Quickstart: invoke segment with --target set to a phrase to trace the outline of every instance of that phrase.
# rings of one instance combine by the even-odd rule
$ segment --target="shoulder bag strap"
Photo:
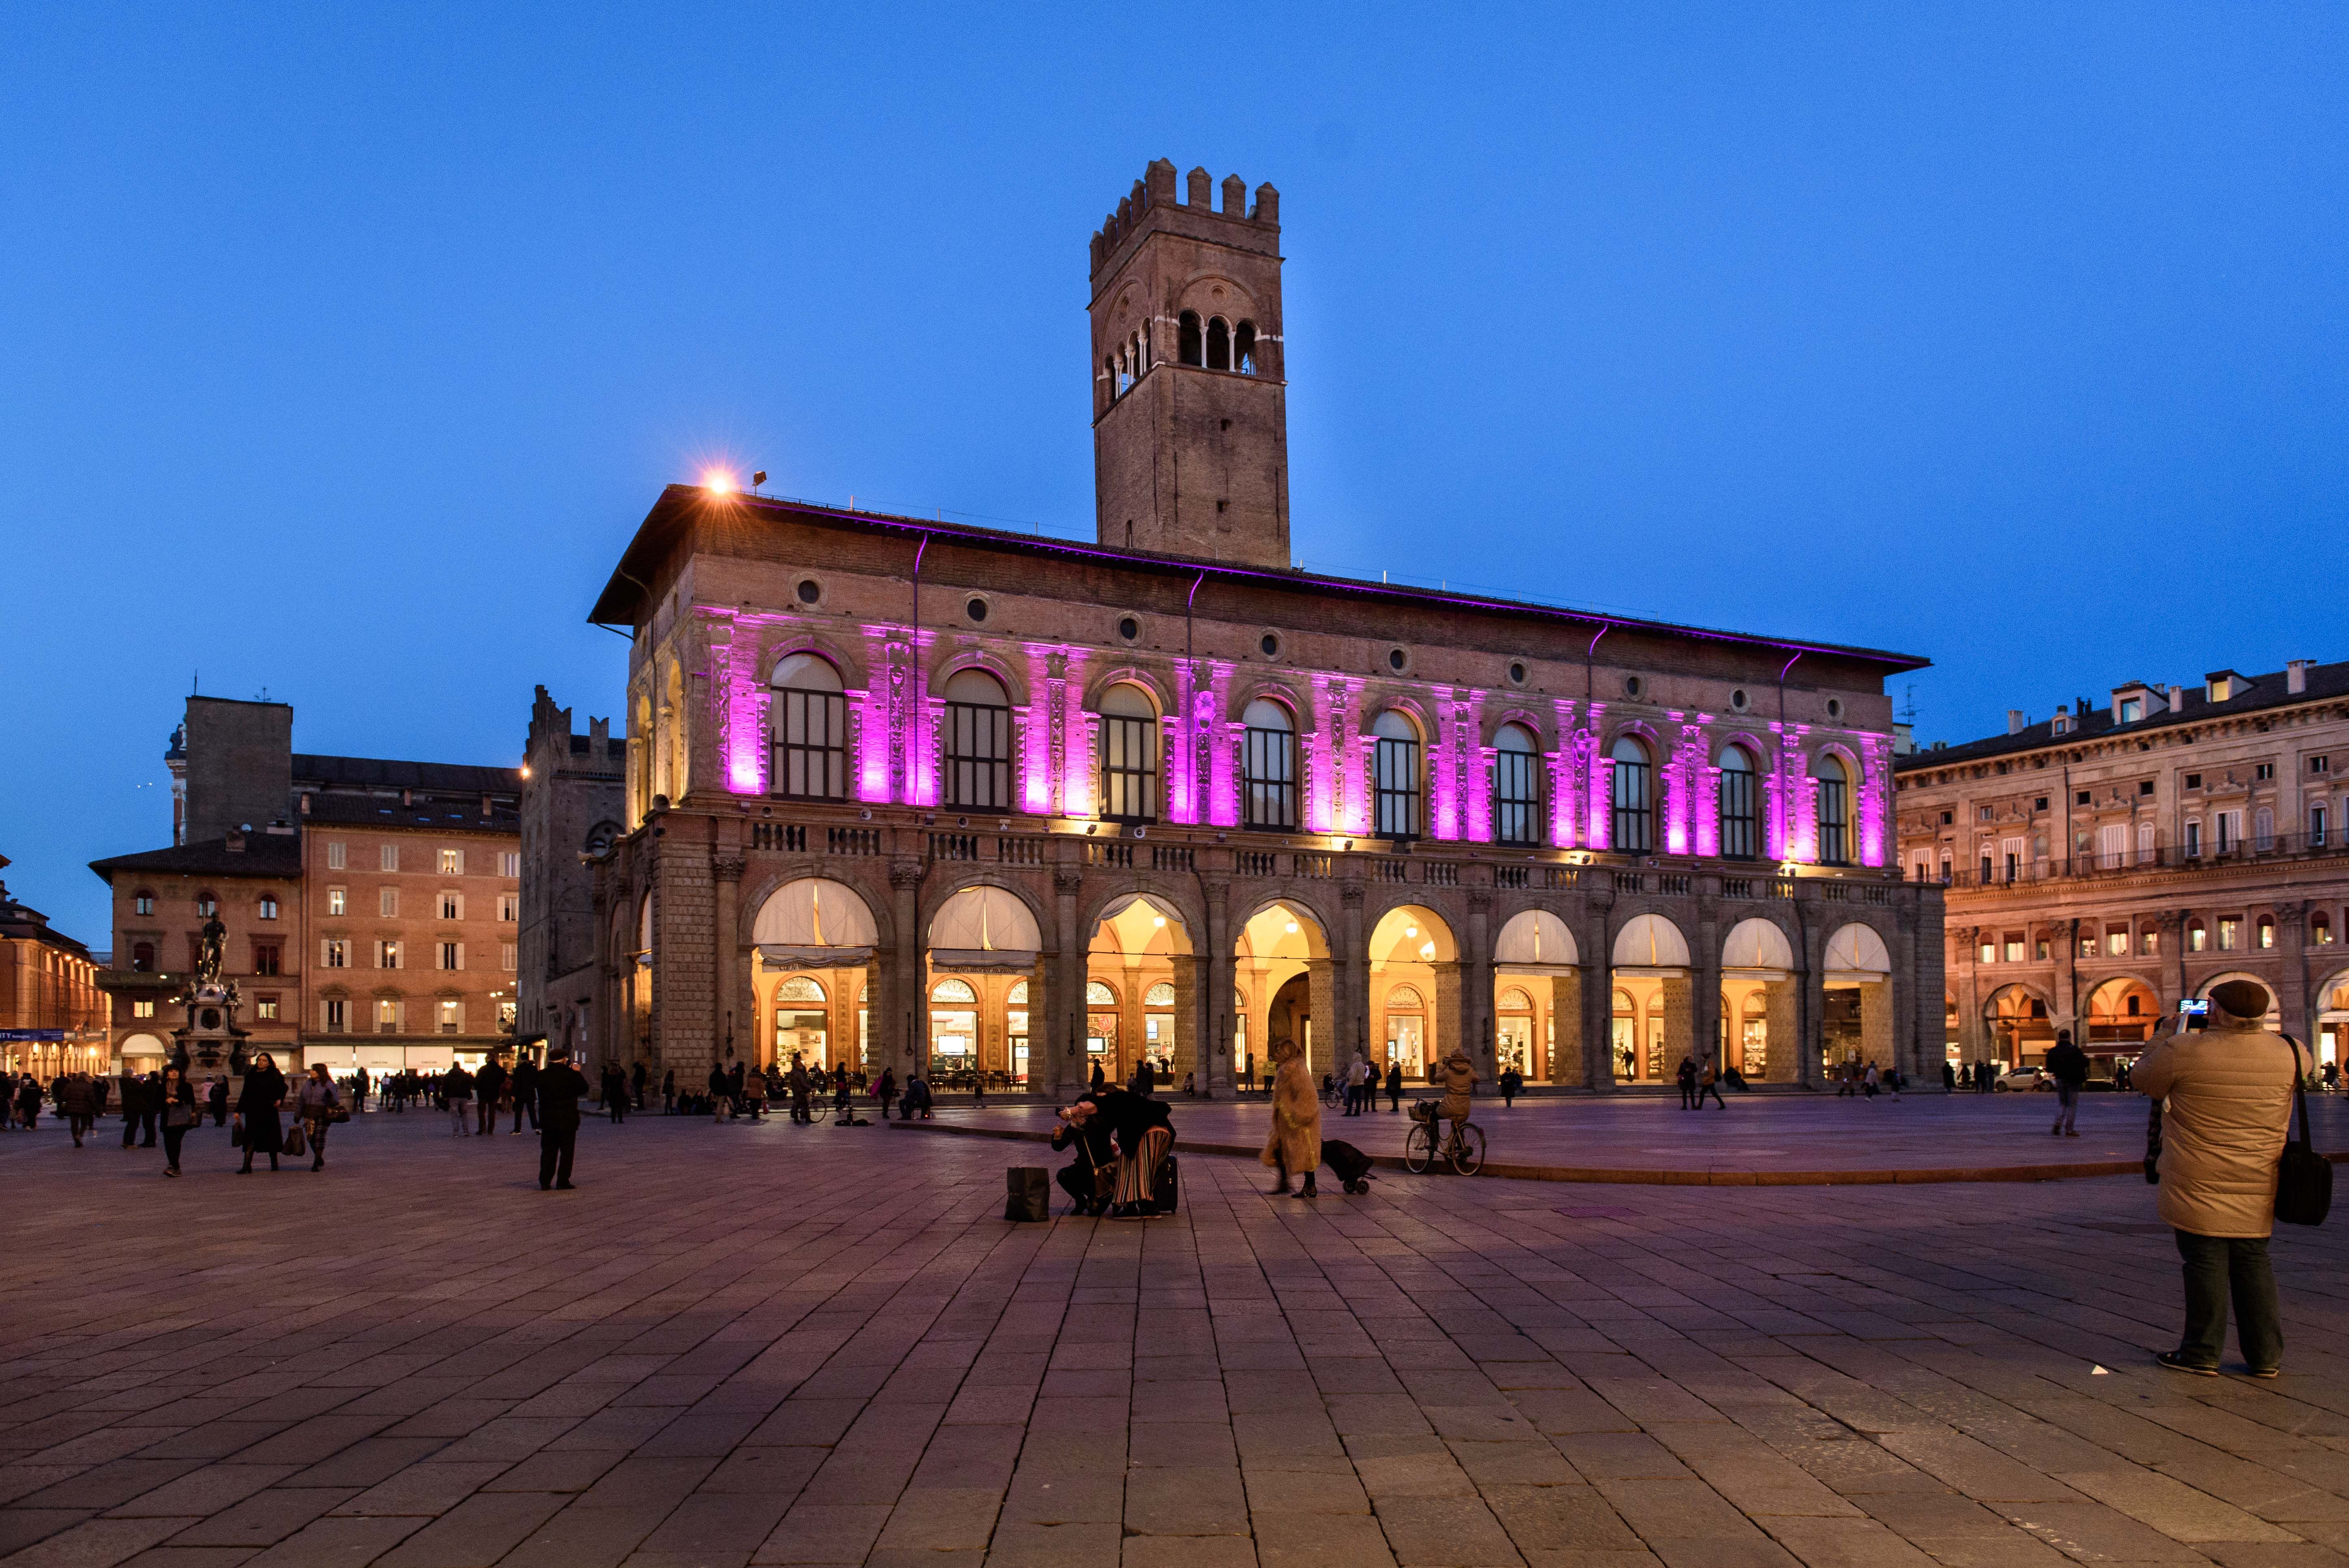
[[[2305,1099],[2304,1078],[2300,1067],[2301,1043],[2286,1032],[2282,1037],[2293,1049],[2293,1094],[2299,1129],[2298,1140],[2303,1149],[2313,1154],[2312,1128]],[[2287,1140],[2291,1140],[2292,1135],[2288,1125]]]

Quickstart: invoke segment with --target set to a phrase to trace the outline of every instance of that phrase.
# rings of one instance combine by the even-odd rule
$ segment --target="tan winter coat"
[[[2133,1086],[2153,1099],[2165,1099],[2158,1208],[2162,1221],[2179,1230],[2204,1236],[2246,1238],[2270,1236],[2278,1165],[2291,1112],[2294,1061],[2292,1047],[2255,1018],[2238,1019],[2213,1006],[2208,1030],[2174,1036],[2150,1047],[2133,1068]]]
[[[1273,1083],[1271,1125],[1260,1163],[1299,1176],[1317,1171],[1321,1161],[1320,1106],[1318,1089],[1300,1051],[1279,1060]]]
[[[1437,1111],[1441,1117],[1456,1121],[1466,1119],[1470,1113],[1470,1102],[1474,1086],[1480,1080],[1464,1051],[1455,1050],[1438,1065],[1432,1077],[1445,1091]]]

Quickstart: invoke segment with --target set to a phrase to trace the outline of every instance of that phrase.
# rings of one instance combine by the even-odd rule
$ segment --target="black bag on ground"
[[[1179,1171],[1176,1158],[1169,1153],[1155,1171],[1153,1184],[1153,1205],[1154,1212],[1160,1214],[1171,1214],[1176,1212],[1179,1201]]]
[[[1367,1191],[1372,1163],[1371,1159],[1348,1141],[1324,1139],[1321,1148],[1324,1161],[1340,1180],[1344,1190],[1350,1192]]]
[[[2333,1173],[2330,1162],[2313,1150],[2300,1057],[2300,1043],[2287,1034],[2285,1037],[2293,1048],[2294,1074],[2293,1094],[2299,1130],[2295,1140],[2289,1130],[2280,1161],[2273,1217],[2284,1222],[2313,1226],[2321,1223],[2329,1212]]]
[[[1004,1217],[1007,1222],[1042,1222],[1050,1219],[1050,1174],[1045,1167],[1011,1167],[1007,1169],[1007,1201]]]

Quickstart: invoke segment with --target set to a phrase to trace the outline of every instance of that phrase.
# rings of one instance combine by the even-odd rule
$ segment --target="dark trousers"
[[[167,1165],[169,1169],[177,1170],[181,1163],[183,1140],[189,1129],[184,1126],[166,1126],[161,1130],[163,1144],[167,1156]]]
[[[1080,1210],[1089,1207],[1095,1199],[1095,1182],[1092,1168],[1088,1161],[1081,1160],[1059,1170],[1054,1176],[1056,1181]]]
[[[546,1126],[541,1130],[540,1183],[543,1190],[559,1181],[566,1186],[570,1183],[574,1162],[577,1130],[575,1127],[560,1130]]]
[[[518,1133],[521,1129],[525,1111],[527,1111],[533,1131],[539,1128],[534,1093],[517,1095],[513,1102],[514,1111],[513,1132]]]
[[[1682,1109],[1701,1109],[1701,1099],[1693,1083],[1683,1082],[1680,1087]]]
[[[1711,1095],[1715,1104],[1725,1109],[1725,1102],[1722,1099],[1716,1083],[1700,1086],[1696,1097],[1695,1108],[1701,1110],[1707,1094]]]
[[[2270,1264],[2268,1238],[2219,1238],[2176,1231],[2176,1245],[2183,1262],[2187,1319],[2178,1354],[2199,1366],[2217,1367],[2222,1356],[2231,1295],[2238,1342],[2248,1366],[2256,1371],[2280,1367],[2282,1350],[2278,1293]]]

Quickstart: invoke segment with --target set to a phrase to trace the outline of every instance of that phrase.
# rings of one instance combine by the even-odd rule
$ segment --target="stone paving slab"
[[[184,1181],[161,1181],[159,1155],[41,1132],[0,1136],[0,1175],[12,1200],[0,1271],[0,1560],[11,1564],[464,1568],[870,1563],[887,1568],[1191,1568],[1649,1564],[2349,1563],[2349,1249],[2338,1226],[2278,1235],[2289,1369],[2280,1381],[2176,1378],[2147,1360],[2175,1336],[2178,1263],[2141,1179],[1994,1187],[1615,1187],[1600,1201],[1536,1182],[1382,1177],[1367,1197],[1270,1198],[1256,1164],[1186,1150],[1185,1211],[1154,1222],[1002,1222],[1002,1166],[1043,1153],[999,1141],[653,1117],[585,1130],[578,1192],[540,1194],[530,1138],[450,1139],[440,1118],[370,1115],[337,1135],[332,1168],[239,1177],[221,1133],[191,1139]],[[1612,1105],[1500,1111],[1512,1136],[1661,1140],[1681,1111],[1649,1102],[1643,1124]],[[1763,1111],[1821,1141],[1837,1120],[1916,1111],[1917,1108],[1793,1101]],[[1940,1108],[1992,1140],[2039,1106],[1988,1099]],[[1180,1126],[1257,1117],[1262,1107],[1176,1106]]]
[[[1505,1179],[1614,1184],[1748,1186],[2062,1180],[2139,1173],[2145,1150],[2147,1101],[2133,1093],[2083,1095],[2076,1138],[2054,1136],[2053,1093],[1949,1094],[1935,1090],[1868,1099],[1780,1093],[1724,1096],[1726,1105],[1691,1112],[1652,1093],[1521,1099],[1511,1107],[1480,1090],[1472,1117],[1487,1137],[1486,1176]],[[1249,1156],[1264,1144],[1270,1112],[1261,1094],[1212,1101],[1169,1095],[1181,1145],[1195,1151]],[[1056,1122],[1051,1106],[1026,1100],[977,1107],[957,1095],[926,1121],[892,1120],[890,1128],[1033,1140],[1049,1133]],[[1379,1109],[1352,1117],[1324,1108],[1322,1136],[1351,1142],[1386,1169],[1398,1169],[1410,1119],[1381,1098]],[[2317,1146],[2337,1162],[2349,1161],[2349,1096],[2311,1096],[2311,1124]]]

